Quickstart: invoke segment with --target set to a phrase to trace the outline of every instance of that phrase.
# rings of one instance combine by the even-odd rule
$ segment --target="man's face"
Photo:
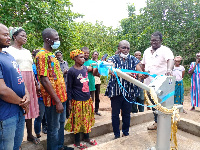
[[[125,54],[123,55],[127,55],[130,51],[130,47],[129,43],[124,43],[126,42],[122,43],[121,43],[118,48],[119,52]]]
[[[161,41],[159,36],[151,36],[151,45],[154,51],[155,50],[156,50],[161,47],[161,45],[162,41]]]
[[[89,51],[90,50],[86,49],[81,50],[84,52],[84,56],[85,60],[88,60],[89,58]]]
[[[141,59],[141,53],[138,52],[137,54],[136,52],[134,56],[139,60]]]
[[[62,61],[63,59],[62,54],[58,52],[56,55],[56,58],[59,60],[57,61]]]
[[[98,59],[98,53],[96,52],[94,52],[92,56],[93,61],[94,60]]]
[[[48,41],[49,45],[53,45],[55,43],[53,42],[59,41],[59,37],[58,32],[52,32],[52,35],[48,38],[47,39],[47,43]]]
[[[9,35],[9,32],[7,27],[1,24],[0,25],[0,48],[5,48],[9,46],[10,44],[10,39],[11,39]]]

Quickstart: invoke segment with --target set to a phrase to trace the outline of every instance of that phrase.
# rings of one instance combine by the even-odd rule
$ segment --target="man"
[[[97,75],[99,76],[94,76],[95,80],[95,89],[96,87],[95,94],[95,114],[100,116],[102,115],[98,112],[99,108],[100,98],[99,100],[100,88],[101,82],[100,78],[100,74]],[[95,50],[92,54],[92,60],[96,62],[98,61],[98,59],[99,53],[96,51]]]
[[[66,101],[67,99],[66,88],[62,72],[60,68],[60,65],[54,54],[52,52],[53,49],[57,49],[60,45],[59,36],[57,31],[53,29],[49,28],[46,28],[42,33],[42,35],[44,43],[43,47],[40,51],[36,56],[36,64],[39,80],[40,78],[41,88],[41,92],[45,106],[45,110],[46,114],[48,127],[47,130],[47,149],[50,150],[61,150],[66,149],[68,148],[63,146],[64,142],[64,125],[66,117]]]
[[[141,62],[143,66],[143,70],[150,73],[150,74],[165,75],[172,75],[172,71],[174,64],[174,56],[172,52],[168,47],[161,45],[162,43],[162,35],[159,31],[155,32],[151,35],[151,47],[147,48],[144,52],[142,61]],[[147,128],[149,130],[156,130],[157,128],[157,114],[154,113],[154,119],[155,123]],[[150,84],[150,83],[153,79],[154,78],[150,76],[144,80],[144,83],[148,85]],[[153,111],[156,109],[152,108]]]
[[[144,105],[144,96],[143,89],[139,88],[139,92],[141,94],[137,97],[136,98],[136,102],[141,103],[139,104],[143,104],[142,105],[138,105],[133,103],[132,106],[132,113],[137,113],[139,109],[139,112],[143,112],[144,110],[144,106],[141,106]],[[139,60],[141,60],[141,52],[140,51],[136,51],[134,54],[134,58],[135,57]],[[139,78],[137,79],[142,82],[143,82],[143,79]],[[140,66],[143,64],[139,63]]]
[[[129,135],[130,117],[131,108],[132,104],[127,101],[133,101],[133,100],[137,95],[138,97],[138,87],[129,82],[124,79],[119,78],[124,89],[120,90],[120,86],[117,81],[117,78],[113,74],[110,79],[106,90],[105,95],[109,97],[111,101],[112,113],[112,124],[115,137],[115,139],[120,137],[120,132],[119,128],[120,120],[119,121],[120,108],[122,111],[122,123],[123,121],[122,129],[123,135],[121,136],[127,136]],[[115,67],[117,68],[135,70],[141,71],[140,65],[136,65],[139,63],[139,60],[133,56],[129,54],[130,49],[130,45],[128,41],[124,40],[123,40],[121,41],[120,41],[118,46],[119,54],[117,54],[109,58],[108,61],[114,63]],[[130,73],[126,73],[128,74],[133,77],[134,76]]]
[[[11,55],[6,52],[2,51],[2,48],[4,48],[8,47],[10,43],[10,39],[8,29],[5,25],[1,24],[0,25],[0,149],[3,150],[19,150],[23,139],[24,131],[25,118],[24,114],[27,114],[29,110],[29,102],[30,104],[29,94],[24,84],[21,73],[19,70],[19,67],[15,60]]]
[[[87,66],[88,70],[89,87],[91,97],[92,97],[93,102],[94,102],[95,90],[96,90],[95,85],[95,80],[94,75],[97,75],[98,71],[96,67],[94,65],[92,68],[92,63],[96,63],[95,61],[91,60],[89,60],[90,51],[88,47],[84,47],[81,49],[84,53],[85,62],[84,65]]]
[[[60,64],[61,71],[62,71],[65,83],[66,87],[66,92],[67,90],[67,74],[69,69],[67,61],[65,61],[63,60],[63,56],[61,51],[57,50],[55,53],[55,55]],[[66,118],[68,118],[70,114],[69,111],[68,112],[66,108],[66,111]],[[68,108],[68,103],[67,101],[66,107],[67,108]]]

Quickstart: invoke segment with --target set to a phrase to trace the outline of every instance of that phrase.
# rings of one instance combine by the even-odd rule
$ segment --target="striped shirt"
[[[125,89],[126,90],[122,89],[122,93],[119,86],[119,85],[117,81],[117,78],[113,76],[111,76],[111,77],[108,84],[105,94],[105,96],[112,97],[116,96],[123,95],[132,99],[133,99],[139,95],[139,91],[138,87],[131,83],[127,81],[126,80],[119,77],[119,79],[122,85]],[[138,59],[131,55],[128,55],[127,59],[125,59],[125,61],[117,54],[115,55],[110,57],[108,60],[112,61],[115,65],[116,68],[127,69],[132,70],[136,70],[136,66],[140,61]]]

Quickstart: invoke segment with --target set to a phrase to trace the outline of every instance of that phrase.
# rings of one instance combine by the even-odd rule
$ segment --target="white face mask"
[[[123,59],[127,59],[127,58],[129,54],[129,53],[125,55],[126,54],[120,53],[120,57],[125,58]]]

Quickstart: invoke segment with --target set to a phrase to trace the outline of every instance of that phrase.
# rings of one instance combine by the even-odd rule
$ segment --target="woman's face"
[[[27,40],[27,37],[26,32],[22,31],[21,32],[20,31],[18,35],[13,38],[16,40],[13,40],[19,44],[23,45],[26,44]]]
[[[80,55],[76,56],[74,60],[76,60],[74,61],[80,65],[83,65],[85,61],[84,56],[84,54],[78,54]]]

